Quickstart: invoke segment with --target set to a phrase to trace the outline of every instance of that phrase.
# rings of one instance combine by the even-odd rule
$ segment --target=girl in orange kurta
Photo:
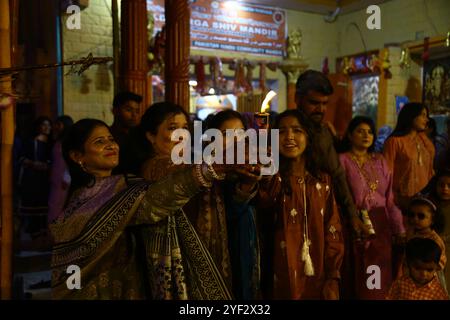
[[[433,144],[426,135],[425,131],[428,121],[428,111],[424,105],[417,103],[408,103],[400,111],[396,127],[390,137],[386,140],[383,153],[386,160],[393,174],[393,190],[396,204],[404,211],[407,209],[410,199],[427,185],[433,175],[433,164],[435,152]]]
[[[269,294],[266,298],[283,299],[338,299],[340,272],[344,250],[344,246],[341,231],[341,224],[333,194],[330,177],[315,170],[311,156],[311,142],[306,127],[302,122],[296,110],[289,110],[279,115],[276,121],[275,128],[279,129],[280,172],[271,178],[268,183],[261,183],[258,204],[265,214],[270,214],[268,226],[272,226],[272,230],[267,229],[261,230],[263,235],[271,239],[271,244],[266,246],[265,254],[270,255],[270,271],[265,276],[273,278],[273,284]]]

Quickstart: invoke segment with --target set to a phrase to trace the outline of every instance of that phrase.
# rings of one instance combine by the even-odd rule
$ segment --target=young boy
[[[409,274],[402,277],[394,282],[386,298],[389,300],[449,300],[448,296],[440,284],[435,272],[440,269],[439,262],[441,255],[441,249],[436,242],[428,238],[413,238],[406,244],[406,258]]]

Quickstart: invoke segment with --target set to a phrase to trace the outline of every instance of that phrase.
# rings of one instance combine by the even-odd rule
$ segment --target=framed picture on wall
[[[423,100],[429,109],[431,115],[450,114],[450,56],[445,58],[429,60],[424,64],[423,81]]]

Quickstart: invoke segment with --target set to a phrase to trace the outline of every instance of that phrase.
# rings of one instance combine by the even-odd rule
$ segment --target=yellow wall
[[[111,63],[107,65],[93,65],[80,76],[76,75],[70,75],[64,76],[63,82],[64,88],[64,114],[72,116],[75,121],[87,117],[100,119],[104,121],[108,124],[112,124],[112,115],[111,111],[114,85],[113,80],[112,71],[110,67]],[[95,56],[107,56],[112,57],[113,53],[112,46],[112,20],[110,12],[111,1],[94,0],[90,0],[89,7],[81,12],[81,30],[69,30],[66,26],[66,15],[62,20],[63,24],[62,28],[63,32],[63,53],[64,61],[80,59],[91,52]],[[64,67],[65,74],[71,67]],[[108,3],[109,8],[104,5]]]
[[[402,44],[416,40],[416,34],[421,37],[433,37],[446,34],[450,29],[450,20],[448,14],[450,10],[450,0],[393,0],[379,5],[381,12],[381,30],[369,30],[366,26],[366,21],[369,15],[363,10],[339,16],[336,22],[337,33],[335,57],[339,57],[364,52],[364,47],[359,32],[351,23],[356,23],[361,31],[367,50],[380,50],[385,47],[389,48],[392,78],[387,80],[386,115],[383,116],[385,123],[378,123],[378,127],[387,124],[393,127],[396,122],[395,95],[407,95],[411,101],[417,101],[421,94],[421,66],[411,60],[411,67],[404,69],[399,66],[399,62]]]
[[[450,8],[450,1],[446,0],[392,0],[379,5],[381,12],[381,30],[369,30],[366,26],[366,21],[369,15],[363,10],[339,16],[336,22],[336,26],[338,30],[337,41],[336,56],[340,56],[363,52],[364,48],[361,38],[356,28],[350,25],[353,21],[358,25],[364,38],[366,44],[367,50],[380,49],[389,43],[400,43],[406,41],[414,41],[416,36],[416,32],[423,32],[424,36],[434,36],[446,34],[450,27],[450,20],[449,16]]]

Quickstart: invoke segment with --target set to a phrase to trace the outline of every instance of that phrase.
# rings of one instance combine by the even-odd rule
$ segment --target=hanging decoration
[[[423,43],[424,51],[422,54],[422,59],[424,62],[428,61],[430,55],[429,48],[429,37],[426,37],[424,40],[424,45]]]
[[[350,56],[345,56],[337,60],[338,72],[348,75],[355,75],[371,73],[382,73],[386,79],[392,76],[390,71],[391,65],[389,58],[389,49],[384,49],[381,51],[371,51],[356,55]]]
[[[402,48],[400,60],[399,59],[399,64],[401,68],[410,68],[411,64],[410,52],[408,47],[403,47],[405,48]]]
[[[52,64],[46,64],[29,66],[6,68],[0,68],[0,78],[17,74],[18,72],[32,70],[37,69],[41,69],[54,68],[64,66],[70,66],[69,71],[65,75],[75,74],[80,75],[91,66],[98,64],[103,64],[114,60],[112,57],[94,57],[91,52],[89,55],[78,60],[73,60],[65,62]]]
[[[253,91],[253,87],[252,83],[253,79],[253,71],[256,65],[253,63],[247,60],[245,62],[246,73],[245,80],[245,86],[246,92],[251,92]]]
[[[259,87],[261,91],[261,92],[265,93],[266,91],[266,62],[265,64],[264,62],[259,64],[260,69],[259,70]]]
[[[213,88],[216,94],[230,93],[229,83],[223,74],[223,64],[228,64],[229,69],[234,71],[233,89],[232,90],[234,94],[245,93],[250,93],[255,92],[254,83],[254,76],[255,68],[259,65],[258,89],[265,95],[268,89],[266,85],[267,69],[275,73],[279,67],[279,63],[260,60],[250,61],[246,59],[239,59],[212,57],[191,56],[190,63],[194,65],[194,74],[196,78],[196,90],[199,94],[206,95],[210,86]],[[206,64],[208,64],[210,69],[211,85],[206,72]]]
[[[353,73],[354,71],[354,69],[352,67],[352,63],[350,58],[348,57],[344,57],[343,59],[343,63],[342,72],[347,75]]]
[[[7,109],[13,105],[14,100],[13,96],[4,93],[0,93],[0,111],[6,110]]]
[[[447,32],[446,41],[446,46],[449,47],[450,47],[450,31]]]
[[[391,65],[389,58],[389,50],[387,49],[385,49],[382,54],[383,55],[381,65],[382,71],[384,72],[384,76],[387,80],[388,79],[392,78],[392,75],[390,71]]]
[[[203,58],[204,57],[199,57],[197,61],[196,61],[194,65],[195,65],[194,70],[195,68],[196,82],[197,80],[196,90],[200,95],[204,95],[206,91],[205,84],[206,86],[205,79],[206,79],[205,74],[205,64]]]
[[[322,73],[326,75],[330,74],[329,73],[329,68],[328,57],[325,57],[322,64]]]
[[[361,60],[362,61],[362,65],[361,72],[366,73],[370,72],[372,70],[369,67],[369,60],[370,58],[366,55],[364,55]]]
[[[165,26],[163,26],[161,30],[157,32],[155,36],[153,37],[149,47],[148,60],[149,70],[154,72],[154,73],[158,74],[162,77],[164,77],[164,63],[165,47],[166,37]]]
[[[237,94],[245,92],[245,86],[246,88],[245,79],[245,72],[244,61],[235,59],[229,66],[230,69],[235,71],[234,84],[234,93]]]

